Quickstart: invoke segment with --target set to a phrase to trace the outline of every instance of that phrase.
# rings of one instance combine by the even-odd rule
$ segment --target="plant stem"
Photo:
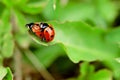
[[[40,64],[40,62],[37,58],[31,51],[27,50],[26,49],[25,54],[34,66],[41,74],[45,80],[55,80],[52,76],[46,69],[43,65],[41,62]]]
[[[22,70],[21,65],[21,53],[17,45],[15,44],[15,49],[14,56],[14,61],[15,67],[14,65],[15,71],[15,80],[22,80],[22,72],[21,68]],[[11,10],[11,16],[10,21],[12,26],[12,30],[13,36],[14,38],[14,33],[15,33],[18,26],[17,25],[17,24],[13,10]],[[14,43],[17,43],[16,42],[14,39]]]
[[[15,67],[14,65],[15,71],[15,79],[18,80],[22,80],[22,76],[21,63],[21,54],[18,48],[16,47],[15,47],[14,60]]]

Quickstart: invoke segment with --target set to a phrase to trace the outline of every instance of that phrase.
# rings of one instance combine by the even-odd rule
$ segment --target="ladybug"
[[[30,24],[26,24],[26,25],[32,33],[33,33],[38,37],[42,40],[40,41],[48,42],[52,41],[54,39],[55,33],[54,29],[53,29],[52,25],[51,25],[47,23],[28,23]]]

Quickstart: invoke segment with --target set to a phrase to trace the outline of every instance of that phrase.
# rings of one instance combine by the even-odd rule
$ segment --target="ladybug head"
[[[35,23],[28,23],[30,24],[26,24],[26,28],[27,26],[30,30],[34,24]]]

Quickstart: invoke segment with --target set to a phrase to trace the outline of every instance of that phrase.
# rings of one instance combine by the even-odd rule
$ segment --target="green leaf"
[[[93,73],[94,71],[94,67],[87,62],[85,62],[81,64],[81,66],[80,71],[82,75],[85,75],[89,72]],[[90,68],[90,66],[91,66],[91,67]]]
[[[79,3],[76,3],[70,2],[66,5],[62,5],[60,2],[60,0],[56,0],[56,9],[54,9],[53,5],[55,4],[54,0],[50,0],[48,4],[44,10],[43,15],[46,17],[44,18],[55,20],[53,19],[58,20],[63,22],[66,21],[78,21],[83,19],[90,18],[94,16],[94,8],[91,4],[85,3],[81,3],[83,4]]]
[[[110,30],[107,34],[106,37],[106,41],[112,43],[120,43],[120,27],[118,27],[118,28]]]
[[[11,11],[7,9],[4,9],[4,10],[1,16],[2,25],[4,25],[4,26],[9,23],[10,19],[10,13]],[[7,30],[11,28],[9,28],[4,29]],[[7,26],[6,25],[6,27],[7,27]]]
[[[28,47],[32,41],[32,39],[29,39],[31,38],[27,35],[27,36],[24,34],[23,34],[19,33],[21,34],[16,34],[14,37],[19,45],[20,46],[23,48],[28,48]],[[27,32],[25,33],[27,34]]]
[[[44,10],[43,14],[46,19],[51,20],[55,20],[63,22],[68,21],[78,21],[82,20],[86,21],[90,20],[91,22],[95,24],[99,27],[106,28],[108,27],[108,23],[112,22],[115,18],[117,14],[117,10],[118,12],[117,8],[114,3],[109,0],[103,0],[105,1],[99,0],[83,1],[68,1],[64,6],[64,3],[61,3],[61,0],[56,0],[56,9],[53,8],[54,2],[54,0],[50,0],[48,4]]]
[[[2,21],[1,25],[2,24],[0,28],[2,29],[0,29],[1,33],[1,37],[0,35],[1,39],[0,43],[1,45],[1,52],[3,57],[8,57],[12,56],[13,52],[14,45],[13,41],[12,32],[11,34],[12,27],[9,22],[10,21],[10,17],[9,10],[5,9],[2,15],[1,21]]]
[[[98,71],[92,75],[91,75],[89,80],[97,80],[95,79],[100,80],[112,80],[112,74],[109,70],[105,69]]]
[[[5,5],[4,4],[0,2],[0,19],[3,11],[4,11],[5,7]]]
[[[94,72],[94,68],[95,69],[93,65],[91,65],[87,62],[83,62],[85,63],[80,64],[80,73],[81,75],[76,79],[79,80],[88,80],[89,79],[89,75],[90,77]],[[85,76],[87,76],[88,74],[88,77]]]
[[[1,36],[1,42],[2,40],[3,35],[11,31],[12,27],[9,27],[10,23],[9,25],[10,19],[10,10],[6,9],[5,8],[1,16],[0,25],[1,25],[0,28],[0,33],[1,31],[0,36],[1,34],[0,38]]]
[[[17,7],[24,5],[29,1],[27,0],[10,0],[12,1],[6,0],[1,0],[0,2],[1,2],[9,9],[14,7],[17,8],[15,7],[19,8]]]
[[[91,64],[90,64],[87,62],[82,62],[84,63],[80,64],[80,74],[78,78],[75,80],[97,80],[95,79],[100,80],[111,80],[112,78],[112,72],[108,71],[110,70],[104,69],[100,69],[100,70],[95,72],[95,67]]]
[[[41,1],[37,2],[32,3],[34,2],[31,3],[28,3],[22,6],[20,6],[20,9],[24,12],[30,14],[36,14],[40,13],[45,6],[46,5],[46,1]]]
[[[1,19],[0,20],[0,26],[1,24],[0,29],[0,39],[1,37],[0,42],[0,53],[1,53],[2,49],[2,41],[3,29],[3,23]],[[0,54],[0,55],[1,55],[1,54]]]
[[[0,65],[1,67],[3,63],[3,59],[0,53]]]
[[[7,72],[6,68],[0,66],[0,80],[4,80],[2,79],[6,76]]]
[[[102,16],[100,17],[103,17],[106,21],[111,22],[115,19],[117,12],[117,8],[114,3],[110,0],[103,0],[105,1],[99,0],[94,0],[95,2],[95,6],[97,13],[98,14]]]
[[[52,25],[53,23],[53,27],[54,25],[56,35],[55,36],[54,42],[59,43],[60,43],[65,46],[63,47],[67,53],[67,54],[72,61],[76,63],[82,60],[88,61],[101,60],[108,59],[112,59],[118,57],[118,53],[119,49],[116,45],[112,44],[109,44],[105,42],[103,38],[104,38],[105,31],[102,30],[97,28],[94,28],[82,22],[69,22],[61,23],[59,24],[55,22],[51,22]]]
[[[52,46],[47,46],[43,47],[43,46],[38,48],[38,49],[34,51],[34,53],[37,57],[41,63],[42,63],[47,67],[51,65],[55,59],[62,55],[64,54],[62,53],[65,53],[63,49],[58,45],[50,45]]]
[[[1,0],[1,1],[7,8],[11,8],[13,5],[12,1],[6,0]]]
[[[5,57],[11,57],[13,53],[14,45],[13,38],[11,33],[8,33],[3,36],[3,39],[4,43],[3,41],[2,51],[2,55]],[[10,25],[10,27],[11,27],[11,26]]]
[[[21,6],[27,3],[29,0],[11,0],[12,3],[17,6]]]
[[[103,64],[107,67],[113,71],[113,73],[115,80],[120,80],[120,74],[118,74],[120,71],[120,63],[115,60],[105,60],[107,61],[103,61]]]
[[[15,25],[19,28],[19,32],[22,33],[26,33],[26,29],[25,25],[26,23],[25,16],[23,14],[16,10],[14,10],[15,21],[17,25]]]
[[[7,73],[3,80],[13,80],[13,76],[11,71],[10,68],[7,67],[7,69],[6,67]]]

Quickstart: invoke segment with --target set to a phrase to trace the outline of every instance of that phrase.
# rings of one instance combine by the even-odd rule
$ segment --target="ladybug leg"
[[[31,29],[27,31],[30,32],[28,33],[33,34],[32,30]]]
[[[47,39],[43,38],[40,40],[45,42],[46,40]]]

